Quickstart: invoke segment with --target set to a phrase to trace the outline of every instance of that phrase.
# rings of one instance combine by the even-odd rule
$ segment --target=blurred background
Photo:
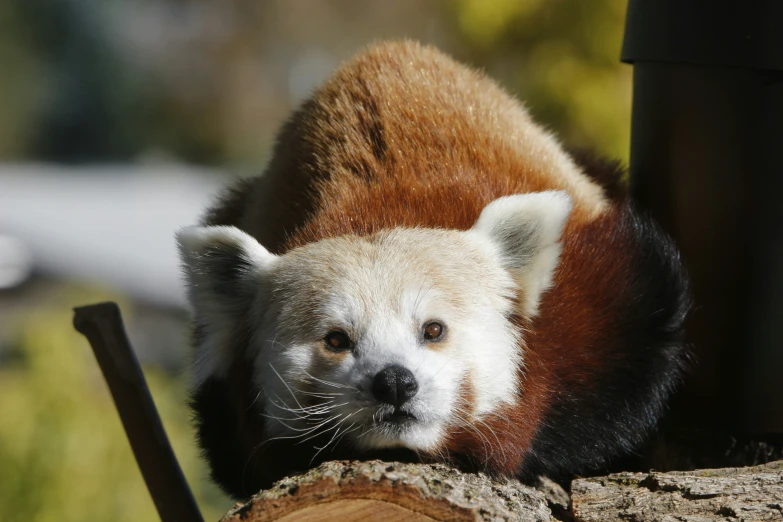
[[[172,443],[207,520],[215,520],[233,504],[211,485],[195,447],[187,408],[187,316],[172,236],[176,228],[193,223],[217,191],[236,177],[261,173],[276,131],[290,112],[342,61],[375,39],[409,37],[433,44],[464,62],[482,69],[527,103],[534,117],[559,134],[569,146],[595,148],[599,153],[627,160],[629,145],[632,68],[619,62],[625,12],[625,0],[311,0],[103,0],[5,0],[0,3],[0,521],[155,520],[156,514],[89,346],[71,327],[72,307],[108,299],[118,301]]]

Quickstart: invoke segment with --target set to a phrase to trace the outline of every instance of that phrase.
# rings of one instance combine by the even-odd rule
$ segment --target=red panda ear
[[[230,350],[233,338],[239,334],[244,320],[253,306],[259,288],[264,284],[265,276],[276,257],[259,244],[254,238],[234,227],[224,226],[190,227],[180,230],[176,235],[183,269],[188,289],[188,299],[193,310],[195,321],[200,338],[196,360],[196,376],[198,383],[215,374],[220,374],[227,369],[232,357]]]
[[[472,229],[486,236],[499,247],[502,258],[502,264],[511,271],[520,287],[522,300],[522,312],[528,317],[536,315],[541,296],[551,285],[554,272],[559,260],[561,234],[572,207],[571,197],[564,191],[546,191],[501,197],[493,201],[486,206]]]

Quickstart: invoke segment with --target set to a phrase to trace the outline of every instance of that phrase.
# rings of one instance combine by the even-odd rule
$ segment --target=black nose
[[[374,377],[372,385],[372,392],[375,398],[385,403],[391,404],[397,408],[401,406],[418,392],[418,385],[414,376],[411,371],[401,366],[396,365],[388,367],[381,371]]]

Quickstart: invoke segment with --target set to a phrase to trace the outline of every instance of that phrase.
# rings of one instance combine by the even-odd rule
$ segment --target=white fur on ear
[[[228,226],[190,227],[180,230],[176,236],[183,268],[188,288],[188,298],[193,310],[198,331],[197,350],[195,363],[196,385],[213,375],[221,376],[226,372],[232,360],[232,340],[239,336],[253,305],[258,289],[262,286],[265,275],[277,256],[270,253],[252,237],[236,228]]]
[[[522,312],[529,317],[535,315],[542,295],[551,285],[554,272],[558,262],[561,249],[560,240],[564,226],[572,208],[571,197],[564,191],[546,191],[501,197],[488,204],[471,230],[486,236],[500,248],[503,265],[513,273],[522,291]]]

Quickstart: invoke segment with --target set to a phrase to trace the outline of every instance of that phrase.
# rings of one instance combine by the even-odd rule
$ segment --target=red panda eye
[[[330,351],[335,352],[341,352],[349,350],[352,348],[352,343],[348,335],[344,331],[335,330],[337,331],[332,331],[327,334],[324,339],[326,348]]]
[[[444,326],[440,323],[433,321],[428,323],[424,327],[423,332],[423,336],[425,340],[430,341],[439,341],[443,336],[445,330]]]

